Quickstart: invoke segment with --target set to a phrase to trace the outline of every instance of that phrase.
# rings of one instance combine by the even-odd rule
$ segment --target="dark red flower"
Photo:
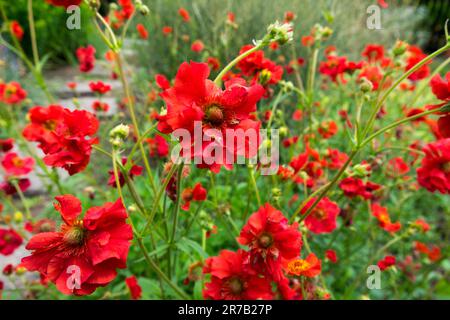
[[[6,180],[6,181],[0,183],[0,190],[1,190],[7,195],[13,195],[17,193],[16,187],[14,185],[11,181]],[[22,192],[25,192],[31,185],[31,181],[27,178],[21,178],[17,180],[17,184],[19,188]]]
[[[251,113],[256,111],[256,104],[262,97],[264,90],[261,86],[256,84],[248,88],[243,79],[235,78],[225,83],[225,91],[218,87],[211,81],[207,79],[210,71],[206,63],[182,63],[177,73],[173,87],[164,91],[161,95],[167,106],[167,114],[159,116],[158,129],[164,133],[170,133],[178,129],[184,129],[190,132],[191,141],[181,141],[183,148],[192,148],[191,158],[200,159],[198,166],[208,168],[217,173],[223,165],[230,167],[230,157],[241,155],[248,157],[255,156],[260,143],[259,134],[260,123],[251,119]],[[245,141],[239,145],[236,141],[227,141],[226,137],[236,132],[236,130],[241,130],[255,134],[255,139],[249,139],[245,136]],[[201,145],[193,149],[194,135],[194,124],[198,125],[203,136],[208,136],[211,141],[201,141]],[[212,157],[211,150],[221,152]]]
[[[135,176],[139,176],[141,175],[143,171],[143,167],[136,165],[132,162],[131,166],[128,171],[128,175],[132,180]],[[110,175],[109,182],[108,180],[108,185],[114,188],[118,187],[117,186],[113,170],[107,171]],[[125,183],[125,178],[120,169],[118,173],[120,186],[123,187]],[[124,168],[127,168],[127,158],[125,157],[123,158],[122,159],[122,164]]]
[[[369,181],[365,182],[361,179],[352,177],[349,177],[344,179],[340,182],[339,186],[343,191],[346,196],[352,198],[358,196],[360,196],[366,200],[374,198],[373,192],[381,188],[381,186],[377,184],[373,183]]]
[[[89,72],[94,68],[95,60],[95,54],[96,50],[95,49],[92,45],[88,45],[87,47],[81,47],[76,50],[76,55],[79,62],[79,70],[82,72]]]
[[[85,295],[90,294],[99,286],[105,286],[115,278],[117,274],[116,269],[125,268],[133,229],[126,223],[127,213],[120,199],[113,203],[107,203],[100,207],[91,207],[81,220],[82,209],[80,200],[71,195],[56,196],[55,209],[60,213],[64,222],[59,232],[48,232],[40,233],[32,237],[25,248],[32,251],[31,255],[22,259],[23,266],[30,271],[38,271],[55,284],[59,291],[65,294]]]
[[[8,152],[2,159],[1,163],[5,171],[8,176],[19,176],[26,175],[32,171],[34,167],[35,162],[32,157],[26,157],[22,158],[18,156],[16,152]]]
[[[138,282],[136,277],[134,275],[125,279],[126,284],[130,292],[131,296],[132,299],[135,300],[141,299],[142,295],[142,289]]]
[[[327,197],[323,197],[317,205],[312,211],[305,219],[305,225],[311,232],[319,234],[322,233],[329,233],[333,231],[336,227],[336,219],[340,212],[340,208],[336,203],[331,201]],[[301,210],[301,214],[305,214],[306,212],[316,200],[316,198],[312,198]]]
[[[47,2],[48,3],[54,6],[59,6],[67,8],[68,7],[73,5],[78,6],[81,2],[83,0],[46,0]]]
[[[209,258],[205,261],[204,274],[211,274],[211,281],[205,284],[203,295],[205,299],[222,300],[245,300],[268,299],[273,299],[270,280],[265,277],[261,277],[248,267],[248,253],[242,250],[235,252],[226,250],[222,250],[218,256]]]
[[[0,102],[2,102],[6,104],[11,104],[11,105],[20,103],[27,97],[27,93],[21,86],[18,82],[11,81],[13,82],[5,83],[0,82]]]
[[[23,241],[21,236],[14,230],[11,228],[9,229],[0,229],[0,254],[7,256],[11,254],[21,245]]]
[[[37,106],[30,109],[29,113],[30,123],[24,128],[23,135],[27,140],[38,142],[39,146],[45,154],[44,160],[45,164],[55,167],[61,167],[67,170],[70,176],[85,169],[90,160],[90,156],[93,144],[98,143],[96,138],[87,139],[86,136],[92,136],[97,132],[99,125],[98,121],[94,114],[83,110],[76,110],[72,111],[57,105],[52,105],[48,107],[43,107]]]
[[[240,244],[249,246],[250,250],[250,263],[252,267],[257,270],[261,270],[273,277],[275,281],[279,281],[283,277],[282,268],[282,264],[299,256],[302,244],[301,234],[298,230],[298,224],[296,223],[289,225],[288,220],[282,213],[271,206],[267,202],[264,206],[260,207],[258,211],[252,214],[242,229],[240,235],[237,240]]]
[[[165,138],[160,135],[156,134],[153,138],[147,138],[146,141],[148,144],[150,151],[150,157],[158,157],[162,158],[167,156],[169,152],[169,145],[165,139]]]
[[[329,260],[333,263],[337,263],[338,259],[337,255],[335,250],[329,249],[325,251],[325,253],[328,260]]]
[[[202,187],[201,183],[197,183],[194,187],[195,188],[187,188],[182,191],[181,196],[183,203],[181,207],[184,210],[189,210],[191,200],[192,201],[202,201],[206,200],[207,195],[207,191],[206,189]]]
[[[419,184],[431,192],[437,191],[443,194],[450,194],[450,138],[446,138],[428,144],[423,148],[423,152],[425,152],[425,156],[422,161],[421,167],[417,169],[418,180]]]
[[[109,110],[110,106],[105,102],[103,102],[99,100],[95,100],[92,104],[92,108],[94,111],[95,112],[107,112]]]
[[[7,152],[13,148],[14,144],[14,139],[10,138],[6,138],[8,139],[0,139],[0,152]]]

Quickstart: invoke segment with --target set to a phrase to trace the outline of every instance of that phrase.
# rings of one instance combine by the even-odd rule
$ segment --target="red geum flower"
[[[19,23],[19,22],[14,20],[10,22],[10,31],[13,36],[19,41],[22,41],[24,34],[24,33],[23,29]]]
[[[329,250],[326,250],[325,254],[327,259],[333,263],[337,263],[338,259],[337,255],[335,250],[331,249],[327,249]]]
[[[181,207],[184,210],[189,210],[190,204],[191,201],[195,201],[200,202],[206,200],[207,195],[207,191],[206,189],[202,187],[201,183],[197,183],[194,187],[195,188],[186,188],[182,191],[181,196],[183,203]]]
[[[222,250],[218,256],[206,259],[203,272],[206,274],[211,274],[211,281],[205,284],[203,295],[205,299],[222,300],[241,300],[272,299],[273,297],[270,280],[266,277],[260,277],[255,271],[251,270],[248,264],[248,253],[239,249],[236,253],[228,250]]]
[[[14,139],[10,138],[5,138],[7,139],[0,139],[0,152],[7,152],[13,148],[14,144]]]
[[[423,219],[417,219],[411,224],[414,226],[418,228],[424,233],[428,232],[430,229],[430,225]]]
[[[10,255],[21,245],[23,241],[21,236],[14,230],[11,228],[9,229],[0,229],[0,254],[6,256]]]
[[[148,39],[148,35],[149,35],[147,30],[143,24],[140,23],[136,25],[136,28],[139,34],[140,38],[145,40]]]
[[[443,194],[450,194],[450,138],[446,138],[428,144],[423,148],[423,152],[425,152],[425,156],[422,160],[421,167],[417,169],[418,183],[431,192],[437,191]]]
[[[336,227],[336,219],[340,212],[339,206],[334,202],[330,201],[327,197],[324,197],[310,213],[305,219],[305,224],[308,229],[312,232],[317,234],[324,233],[329,233],[333,231]],[[313,197],[302,209],[300,214],[305,214],[312,205],[316,200],[317,198]]]
[[[156,135],[152,138],[147,138],[146,141],[148,143],[150,151],[150,157],[160,157],[162,158],[167,156],[169,152],[169,145],[165,139],[160,135]]]
[[[200,40],[196,40],[192,43],[191,48],[191,50],[194,52],[200,52],[204,49],[204,45],[202,41]]]
[[[95,61],[95,54],[96,50],[95,49],[92,45],[88,45],[87,47],[79,47],[76,51],[76,55],[79,62],[79,70],[86,73],[91,71],[94,67]]]
[[[136,277],[134,275],[125,279],[125,282],[130,292],[131,297],[133,300],[137,300],[141,299],[142,295],[142,289],[138,282]]]
[[[3,269],[2,273],[7,276],[11,275],[12,274],[14,270],[14,266],[11,264],[7,264]]]
[[[440,100],[445,101],[450,101],[450,72],[448,72],[445,77],[445,81],[440,74],[435,75],[430,81],[430,86],[434,95]]]
[[[365,48],[362,53],[362,56],[367,58],[367,60],[371,63],[382,60],[384,57],[384,49],[383,45],[373,44],[367,44]]]
[[[6,180],[6,181],[0,183],[0,190],[1,190],[7,195],[13,195],[17,193],[17,190],[14,184],[10,181]],[[29,179],[27,178],[21,178],[17,180],[17,184],[22,193],[23,192],[24,192],[30,187],[31,183]]]
[[[352,198],[358,196],[360,196],[366,200],[374,198],[373,192],[380,189],[381,187],[380,185],[373,183],[369,181],[365,182],[361,179],[352,177],[349,177],[344,179],[340,182],[339,186],[347,197]]]
[[[1,163],[5,171],[8,176],[20,176],[25,175],[29,173],[33,170],[35,162],[32,157],[26,157],[22,158],[18,156],[16,152],[8,152],[2,159]]]
[[[95,112],[107,112],[109,110],[110,106],[106,102],[98,101],[100,100],[95,100],[92,104],[92,108],[94,111]]]
[[[397,158],[392,158],[388,163],[386,167],[387,175],[393,177],[398,177],[403,176],[409,172],[410,168],[408,164],[400,157],[395,157]]]
[[[297,16],[293,13],[295,12],[290,11],[286,11],[284,15],[284,18],[285,22],[289,22],[293,21],[296,17]]]
[[[130,168],[128,171],[128,176],[132,181],[135,176],[139,176],[141,175],[143,171],[143,167],[136,165],[132,163]],[[114,188],[117,188],[117,186],[113,170],[107,171],[110,175],[109,182],[108,180],[108,185]],[[118,178],[120,186],[123,187],[125,183],[125,178],[121,171],[119,171],[118,174]],[[127,168],[127,158],[125,157],[121,160],[123,167]]]
[[[328,76],[333,82],[337,82],[338,78],[343,79],[343,76],[347,69],[347,58],[333,55],[328,55],[326,61],[324,61],[320,62],[319,67],[319,72],[324,75]]]
[[[334,149],[328,148],[324,158],[326,161],[326,165],[329,169],[336,170],[340,169],[345,163],[348,159],[348,155],[347,154],[336,149]]]
[[[91,91],[97,93],[101,95],[105,94],[111,90],[111,85],[103,83],[102,81],[98,81],[96,82],[90,82],[89,85]]]
[[[226,82],[224,91],[211,81],[207,79],[210,71],[207,64],[193,62],[189,63],[184,62],[180,67],[177,73],[173,87],[164,91],[161,95],[167,106],[167,113],[159,117],[158,129],[167,134],[179,129],[184,129],[190,132],[191,141],[182,141],[183,148],[193,148],[195,123],[200,126],[202,135],[208,136],[211,140],[202,142],[191,153],[191,158],[201,159],[201,164],[196,166],[210,169],[214,172],[219,172],[222,165],[232,167],[226,161],[230,156],[235,157],[239,155],[250,157],[254,156],[260,143],[259,134],[260,123],[251,119],[251,113],[256,112],[256,104],[261,98],[264,92],[263,88],[257,84],[247,87],[244,79],[235,78]],[[238,141],[227,141],[226,137],[240,129],[245,131],[249,130],[256,135],[255,139],[245,138],[243,143],[235,143]],[[213,158],[210,154],[211,149],[217,151]]]
[[[318,129],[319,134],[325,139],[331,138],[333,136],[337,133],[338,129],[336,123],[332,120],[328,120],[326,121],[322,121]]]
[[[245,225],[243,227],[237,240],[240,244],[249,246],[250,250],[250,264],[255,270],[260,270],[274,278],[275,281],[279,281],[283,277],[282,268],[282,264],[295,258],[300,254],[302,243],[301,234],[298,230],[298,225],[296,222],[289,226],[288,220],[282,213],[271,206],[267,202],[264,206],[260,207],[258,211],[252,214]]]
[[[70,175],[72,175],[83,170],[89,162],[93,143],[97,143],[97,138],[88,139],[87,136],[92,136],[97,132],[99,125],[98,121],[94,114],[83,110],[76,110],[72,111],[57,105],[52,105],[48,107],[43,107],[37,106],[30,109],[29,114],[30,123],[24,128],[23,135],[27,140],[39,143],[38,147],[45,153],[44,161],[47,165],[55,167],[61,167],[67,170]]]
[[[387,255],[389,256],[386,256],[377,263],[377,264],[381,271],[383,271],[392,266],[395,265],[396,261],[396,260],[395,256]]]
[[[423,53],[421,49],[417,46],[409,45],[407,51],[407,57],[406,62],[405,71],[407,71],[414,67],[418,63],[428,56]],[[427,63],[411,74],[408,78],[413,81],[417,81],[428,77],[430,73],[430,69],[429,65],[432,61],[428,61]]]
[[[210,67],[212,70],[217,71],[220,67],[220,63],[218,59],[213,57],[208,57],[206,61],[206,62]]]
[[[168,35],[172,33],[173,29],[172,27],[168,26],[164,26],[162,29],[162,31],[164,35]]]
[[[81,2],[83,0],[46,0],[47,2],[48,3],[54,6],[59,6],[67,8],[68,7],[73,5],[78,6]]]
[[[32,237],[25,248],[32,251],[31,255],[22,259],[22,264],[28,271],[38,271],[55,284],[58,290],[65,294],[85,295],[90,294],[100,286],[105,286],[115,278],[117,274],[116,270],[125,268],[132,235],[132,228],[126,223],[127,213],[120,199],[113,203],[106,203],[102,206],[90,208],[81,220],[82,207],[80,200],[71,195],[62,195],[55,198],[58,202],[54,205],[56,210],[60,213],[64,222],[59,232],[50,232],[40,233]],[[75,283],[71,286],[70,278],[75,271],[79,276]]]
[[[303,46],[307,47],[311,47],[314,44],[315,40],[313,36],[312,35],[308,35],[306,36],[302,36],[301,41]]]
[[[181,7],[182,8],[179,8],[178,12],[179,14],[185,22],[189,22],[190,21],[190,17],[189,13],[185,8]]]
[[[317,257],[314,253],[310,253],[305,259],[297,259],[293,260],[288,263],[288,267],[289,273],[298,276],[303,276],[313,278],[321,273],[321,260],[317,258]]]
[[[23,89],[19,83],[17,82],[11,81],[13,82],[5,83],[1,83],[0,81],[0,102],[2,102],[6,104],[10,104],[12,105],[21,103],[27,96],[27,92]]]
[[[372,215],[378,219],[380,227],[387,231],[391,233],[394,233],[400,230],[401,226],[400,222],[397,222],[393,223],[390,218],[389,214],[386,207],[383,207],[377,203],[372,203],[371,207]]]

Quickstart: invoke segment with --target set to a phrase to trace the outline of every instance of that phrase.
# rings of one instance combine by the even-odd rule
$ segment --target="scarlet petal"
[[[61,215],[65,222],[70,225],[81,213],[82,211],[81,201],[77,198],[72,195],[68,195],[56,196],[55,198],[59,204],[54,204],[55,209],[60,212]]]

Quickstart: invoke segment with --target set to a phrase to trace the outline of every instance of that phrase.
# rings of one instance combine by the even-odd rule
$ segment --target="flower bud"
[[[128,137],[130,130],[129,126],[122,124],[120,124],[111,130],[109,134],[110,138],[110,143],[115,147],[120,147],[123,143],[124,140]]]
[[[140,11],[141,15],[145,16],[149,14],[150,12],[149,8],[145,5],[143,5],[139,8],[139,13]]]
[[[372,82],[367,79],[368,78],[363,77],[362,79],[361,77],[361,82],[359,87],[362,92],[365,93],[372,91],[373,87],[373,86]]]
[[[17,210],[14,214],[14,221],[17,223],[19,223],[23,221],[23,216],[22,212],[18,211]]]
[[[271,77],[271,71],[267,70],[268,69],[264,69],[260,72],[259,79],[259,83],[264,86],[265,85],[270,81]]]
[[[406,51],[408,47],[408,44],[402,41],[398,40],[395,45],[392,51],[393,55],[395,56],[399,56],[403,55]]]
[[[293,25],[290,23],[281,23],[277,21],[273,24],[269,25],[268,29],[266,30],[268,31],[269,43],[273,42],[277,42],[281,45],[282,45],[293,40]]]

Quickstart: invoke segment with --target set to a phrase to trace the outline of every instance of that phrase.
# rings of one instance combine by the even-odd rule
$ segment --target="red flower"
[[[139,24],[136,25],[136,28],[139,34],[140,38],[146,40],[144,39],[148,39],[148,32],[144,25],[139,23]]]
[[[323,121],[320,125],[318,129],[319,134],[325,139],[331,138],[333,136],[337,133],[338,129],[336,124],[333,120],[329,120],[327,121]]]
[[[170,133],[179,128],[187,130],[191,133],[192,141],[182,141],[184,147],[188,148],[193,145],[194,131],[194,122],[201,122],[202,135],[210,136],[222,135],[222,139],[211,141],[202,141],[201,150],[194,149],[191,158],[200,158],[202,163],[197,166],[209,168],[214,172],[218,172],[222,165],[226,165],[226,157],[241,155],[249,157],[254,156],[260,143],[259,134],[260,123],[251,119],[251,113],[256,112],[256,104],[260,99],[264,92],[263,88],[256,84],[248,88],[243,79],[235,78],[225,83],[225,91],[217,87],[212,81],[208,80],[209,68],[207,64],[193,62],[182,64],[177,73],[173,87],[164,91],[161,95],[167,106],[167,114],[159,117],[158,129],[164,133]],[[226,136],[240,129],[245,131],[250,130],[256,134],[256,141],[245,140],[244,145],[237,145],[236,141],[227,142]],[[208,154],[212,146],[214,150],[223,151],[212,160]],[[215,160],[220,157],[224,159]]]
[[[142,289],[138,282],[136,277],[134,275],[125,279],[126,284],[130,292],[131,296],[132,299],[135,300],[141,299],[142,295]]]
[[[321,260],[317,258],[317,257],[314,253],[310,253],[305,259],[297,259],[293,260],[288,263],[288,267],[289,273],[297,276],[314,277],[320,274],[321,270]]]
[[[14,230],[12,229],[0,229],[0,254],[7,256],[11,254],[21,245],[23,241],[21,236]]]
[[[381,188],[381,186],[377,184],[373,183],[369,181],[365,182],[359,178],[349,177],[344,179],[340,182],[339,186],[347,197],[352,198],[358,196],[360,196],[366,200],[374,198],[373,192]]]
[[[4,157],[1,162],[2,165],[7,175],[18,176],[26,175],[32,171],[34,167],[35,162],[33,158],[31,157],[20,158],[15,152],[8,152]]]
[[[105,102],[99,101],[100,100],[95,100],[92,104],[92,108],[94,111],[95,112],[107,112],[109,110],[110,106]]]
[[[415,226],[417,227],[424,233],[428,232],[430,229],[430,225],[423,219],[416,219],[418,220],[414,221],[413,226]]]
[[[249,258],[247,253],[241,249],[236,252],[226,250],[222,250],[218,256],[209,258],[205,261],[204,274],[211,274],[211,281],[205,284],[203,295],[205,299],[222,300],[245,300],[268,299],[273,299],[273,294],[271,288],[271,284],[269,279],[258,275],[252,270],[248,266],[247,262]]]
[[[13,36],[19,41],[22,41],[24,34],[23,28],[21,26],[18,21],[11,21],[10,26],[10,31]]]
[[[15,139],[10,138],[6,138],[8,139],[0,139],[0,152],[6,152],[12,149],[13,148],[14,140]]]
[[[404,175],[408,173],[410,169],[408,164],[401,158],[397,157],[390,160],[389,161],[386,168],[387,174],[392,177],[399,177]]]
[[[435,75],[430,81],[430,85],[433,93],[439,100],[446,101],[450,101],[450,72],[448,72],[445,77],[445,81],[440,74]]]
[[[3,269],[2,273],[7,276],[11,275],[13,273],[14,269],[13,265],[11,264],[7,264]]]
[[[66,85],[70,90],[76,90],[77,86],[77,83],[75,82],[67,82]]]
[[[415,250],[428,256],[429,260],[434,262],[440,260],[441,256],[441,251],[439,247],[437,246],[431,246],[430,248],[425,244],[421,242],[417,241],[415,243]]]
[[[141,175],[143,171],[143,167],[136,165],[132,163],[131,167],[128,171],[128,175],[132,180],[135,176],[139,176]],[[108,180],[108,185],[114,188],[118,187],[117,186],[113,170],[107,171],[110,175],[109,182]],[[122,173],[121,171],[118,172],[119,182],[120,186],[123,187],[125,183],[125,178]],[[122,164],[126,169],[127,165],[127,158],[125,157],[123,158],[122,159]]]
[[[59,6],[67,8],[68,7],[73,5],[78,6],[81,2],[83,0],[46,0],[48,3],[54,6]]]
[[[327,148],[327,154],[326,152],[325,157],[327,163],[326,165],[329,169],[336,170],[340,169],[345,163],[348,159],[348,155],[347,154],[336,149]]]
[[[331,261],[333,263],[337,263],[338,259],[337,255],[335,250],[329,249],[325,251],[327,259]]]
[[[169,152],[169,146],[167,142],[163,137],[159,135],[155,135],[155,137],[153,138],[147,138],[146,140],[149,146],[150,152],[150,157],[156,157],[154,156],[160,157],[162,158],[167,156]]]
[[[342,78],[343,75],[347,69],[347,58],[345,57],[341,57],[333,55],[328,55],[326,61],[322,61],[319,66],[319,72],[324,75],[327,75],[333,82],[337,82],[338,76]]]
[[[206,61],[206,62],[210,67],[212,70],[217,71],[220,67],[220,63],[218,59],[213,57],[208,57]]]
[[[405,71],[407,71],[414,67],[418,63],[428,56],[423,53],[421,49],[416,46],[410,45],[407,50],[408,58],[407,56]],[[415,81],[423,79],[429,76],[430,73],[430,69],[429,65],[432,61],[428,61],[428,62],[410,75],[408,79]]]
[[[373,203],[371,206],[372,215],[378,219],[380,227],[389,232],[394,233],[400,230],[401,226],[400,222],[398,222],[392,223],[387,208],[383,207],[377,203]]]
[[[365,48],[362,53],[362,56],[367,58],[367,60],[371,63],[382,60],[384,57],[384,48],[382,45],[374,44],[368,44]]]
[[[127,215],[122,203],[119,199],[114,203],[107,203],[100,207],[92,207],[86,213],[83,219],[79,218],[82,212],[81,202],[75,197],[71,195],[56,196],[55,209],[60,213],[64,222],[59,232],[50,232],[40,233],[32,237],[25,248],[32,251],[31,255],[22,259],[23,266],[30,271],[38,271],[55,284],[59,291],[65,294],[85,295],[90,294],[99,286],[105,286],[117,276],[116,268],[125,268],[132,234],[131,227],[126,223]],[[70,282],[72,276],[75,272],[79,276],[74,283]]]
[[[285,22],[289,22],[293,21],[296,17],[296,15],[291,11],[286,11],[284,15],[284,18]]]
[[[52,105],[48,107],[43,107],[37,106],[30,109],[29,116],[31,123],[26,126],[23,132],[23,136],[28,140],[38,142],[39,146],[45,154],[44,161],[47,165],[55,167],[61,167],[67,170],[71,176],[72,175],[83,170],[89,162],[92,145],[98,142],[96,138],[88,139],[85,136],[92,136],[97,132],[99,124],[94,114],[83,110],[77,110],[71,111],[56,105]]]
[[[164,35],[168,35],[172,33],[173,29],[172,27],[168,26],[164,26],[162,29],[162,31]]]
[[[92,45],[88,45],[87,47],[81,47],[76,50],[76,55],[79,62],[79,70],[82,72],[89,72],[94,68],[95,60],[95,54],[96,50],[95,49]]]
[[[267,203],[265,206],[260,207],[258,211],[252,214],[242,229],[240,235],[237,240],[240,244],[249,246],[250,250],[250,260],[251,266],[258,270],[262,270],[273,277],[275,281],[279,281],[282,277],[282,263],[293,259],[299,256],[302,244],[301,234],[298,230],[298,224],[296,223],[289,225],[286,217],[280,212]]]
[[[95,92],[101,95],[105,94],[111,90],[111,86],[102,82],[103,81],[99,81],[95,82],[91,82],[90,81],[89,86],[92,92]]]
[[[419,184],[431,192],[437,191],[443,194],[450,194],[450,138],[442,139],[426,145],[423,149],[425,156],[422,160],[421,167],[417,169],[418,180]]]
[[[181,208],[184,210],[189,210],[191,200],[192,201],[202,201],[206,200],[207,195],[207,191],[206,189],[202,187],[201,183],[197,183],[194,187],[195,188],[187,188],[182,191],[181,197],[184,203],[182,204]]]
[[[395,265],[396,261],[396,260],[395,256],[393,256],[389,255],[389,256],[384,257],[384,259],[380,260],[377,264],[381,271],[383,271],[392,266]]]
[[[189,13],[186,9],[181,7],[182,8],[179,8],[178,12],[179,14],[185,22],[189,22],[190,21],[190,17]]]
[[[13,195],[17,193],[16,187],[12,183],[11,181],[5,181],[0,183],[0,190],[1,190],[7,195]],[[30,187],[31,183],[29,179],[27,178],[22,178],[18,179],[17,184],[19,188],[22,192],[24,192]]]
[[[378,5],[385,9],[388,8],[388,4],[384,1],[386,0],[377,0]]]
[[[340,212],[340,209],[336,203],[331,201],[326,197],[324,197],[306,218],[305,223],[306,226],[311,232],[319,234],[322,233],[329,233],[333,231],[336,227],[336,219]],[[301,214],[305,214],[306,212],[312,205],[315,202],[316,198],[312,198],[303,208],[301,211]]]
[[[365,78],[371,82],[373,86],[372,90],[375,91],[379,88],[380,83],[383,78],[383,74],[381,70],[378,66],[365,66],[361,71],[358,76],[358,80],[359,79]]]
[[[6,104],[18,104],[22,102],[27,96],[27,92],[23,89],[19,83],[13,81],[8,83],[4,83],[0,82],[0,102],[2,102]]]
[[[310,47],[314,44],[315,40],[313,36],[311,35],[306,35],[308,36],[303,36],[301,39],[302,45],[306,47]]]
[[[191,50],[195,52],[200,52],[204,49],[204,45],[202,41],[200,40],[196,40],[192,43],[191,48]]]
[[[440,135],[444,138],[450,138],[450,113],[446,115],[439,118],[437,124]]]

